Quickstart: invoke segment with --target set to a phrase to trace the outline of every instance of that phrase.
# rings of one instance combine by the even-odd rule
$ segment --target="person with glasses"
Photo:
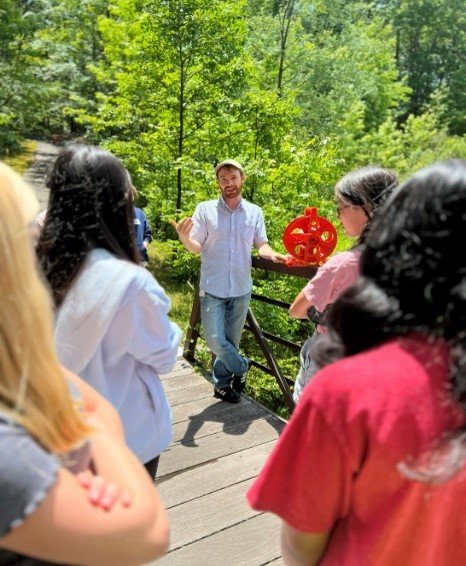
[[[327,314],[328,333],[317,342],[315,355],[321,369],[310,383],[260,475],[247,495],[254,510],[275,512],[282,520],[282,554],[285,565],[358,566],[420,565],[459,566],[466,562],[466,259],[458,245],[464,236],[466,213],[466,160],[454,160],[435,164],[420,171],[394,191],[373,222],[360,257],[360,275],[356,283],[340,295]]]
[[[336,211],[344,230],[349,237],[357,238],[357,244],[349,250],[335,254],[320,268],[314,277],[297,296],[290,307],[289,312],[292,318],[310,318],[316,325],[316,332],[304,343],[300,356],[301,365],[295,384],[293,395],[294,401],[298,402],[304,387],[311,379],[317,370],[312,354],[312,347],[318,336],[326,332],[325,323],[325,311],[336,299],[339,295],[357,279],[360,252],[365,236],[374,216],[375,211],[397,184],[397,177],[392,171],[378,166],[369,166],[352,171],[345,176],[336,184],[335,191],[337,202]]]

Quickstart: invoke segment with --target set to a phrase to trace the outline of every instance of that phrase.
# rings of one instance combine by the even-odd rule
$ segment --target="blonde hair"
[[[0,161],[0,402],[0,412],[8,415],[29,431],[31,435],[47,449],[59,453],[67,452],[81,442],[89,432],[79,408],[72,400],[55,351],[53,335],[53,318],[51,300],[37,271],[30,231],[31,222],[38,211],[38,202],[33,192],[14,171]]]

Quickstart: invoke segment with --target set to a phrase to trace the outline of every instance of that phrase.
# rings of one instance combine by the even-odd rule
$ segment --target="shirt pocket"
[[[245,223],[240,229],[240,238],[245,242],[246,242],[252,246],[253,244],[254,237],[255,231],[255,225],[250,223]]]
[[[225,240],[229,237],[227,231],[218,218],[206,218],[206,241],[212,243],[218,241]]]

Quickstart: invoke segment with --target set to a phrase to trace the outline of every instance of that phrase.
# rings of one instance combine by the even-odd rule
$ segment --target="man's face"
[[[226,202],[229,200],[237,198],[240,194],[246,177],[236,168],[232,166],[224,166],[217,172],[217,179],[220,190],[223,197]]]

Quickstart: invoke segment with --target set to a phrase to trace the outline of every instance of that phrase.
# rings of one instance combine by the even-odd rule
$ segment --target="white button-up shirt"
[[[242,296],[250,292],[252,288],[251,267],[251,253],[253,245],[258,246],[268,241],[266,233],[263,213],[259,206],[242,199],[235,211],[229,208],[221,196],[219,199],[201,202],[196,208],[193,217],[194,224],[190,237],[201,244],[201,265],[200,290],[221,298]]]

